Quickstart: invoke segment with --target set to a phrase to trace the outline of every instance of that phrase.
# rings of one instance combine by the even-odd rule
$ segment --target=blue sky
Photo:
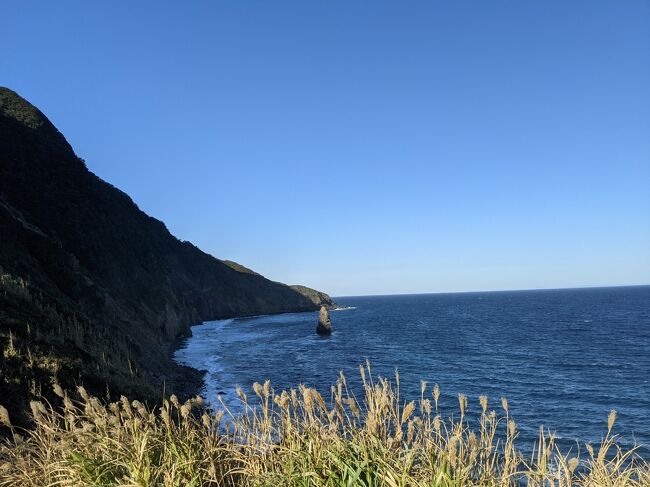
[[[128,193],[144,211],[164,221],[174,234],[221,258],[233,259],[279,281],[305,284],[339,295],[562,287],[650,283],[650,4],[646,1],[346,1],[34,2],[5,2],[0,20],[0,84],[11,87],[43,110],[65,135],[92,171]]]

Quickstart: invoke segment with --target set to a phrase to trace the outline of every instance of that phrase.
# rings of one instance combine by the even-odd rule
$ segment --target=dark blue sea
[[[236,405],[234,386],[250,390],[253,382],[269,379],[276,391],[303,383],[321,390],[325,398],[342,370],[350,380],[359,378],[358,366],[369,359],[374,375],[392,377],[399,368],[402,396],[418,399],[421,379],[440,386],[443,416],[457,415],[459,392],[469,396],[469,410],[480,411],[478,396],[485,393],[490,399],[490,407],[499,410],[501,396],[507,397],[524,445],[533,443],[541,426],[556,433],[564,447],[599,441],[606,432],[607,414],[614,408],[619,414],[615,429],[625,447],[635,442],[646,445],[641,454],[650,458],[650,368],[650,286],[630,287],[354,297],[335,298],[342,310],[330,312],[334,330],[330,337],[316,336],[317,313],[286,314],[210,322],[193,328],[193,336],[175,356],[180,362],[206,371],[203,395],[214,404],[218,393],[227,405]]]

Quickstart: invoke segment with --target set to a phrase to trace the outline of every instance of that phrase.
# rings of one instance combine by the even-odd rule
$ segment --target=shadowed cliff
[[[225,263],[172,236],[163,223],[141,212],[131,199],[124,193],[92,174],[75,154],[67,141],[42,113],[11,90],[0,88],[0,344],[2,351],[0,374],[0,397],[13,397],[15,408],[22,408],[30,395],[49,388],[49,383],[55,379],[66,384],[82,383],[102,393],[107,383],[112,393],[127,393],[144,398],[159,393],[164,383],[168,392],[197,383],[197,374],[178,366],[170,358],[170,343],[190,334],[190,325],[207,320],[247,315],[314,310],[321,304],[332,305],[328,296],[307,288],[290,287],[267,279],[233,262]]]

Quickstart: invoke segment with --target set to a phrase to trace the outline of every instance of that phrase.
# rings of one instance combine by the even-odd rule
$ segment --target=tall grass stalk
[[[346,379],[342,374],[326,399],[317,390],[303,386],[287,391],[274,392],[269,382],[253,384],[254,402],[241,390],[237,391],[243,413],[234,414],[225,405],[212,412],[198,397],[181,404],[175,396],[163,400],[161,406],[151,409],[137,401],[102,402],[81,388],[73,396],[54,385],[62,404],[54,407],[44,402],[31,402],[32,430],[14,429],[4,408],[0,408],[0,420],[8,433],[0,448],[0,486],[193,486],[382,486],[395,487],[518,486],[650,487],[650,466],[638,456],[636,449],[624,450],[618,446],[612,430],[617,417],[614,411],[609,415],[605,437],[599,446],[586,445],[586,455],[574,456],[560,450],[553,435],[541,430],[531,456],[525,456],[517,447],[518,430],[505,399],[501,400],[502,414],[490,409],[488,397],[479,397],[481,412],[477,421],[467,420],[468,397],[459,395],[459,415],[444,419],[439,409],[440,389],[423,383],[418,401],[402,401],[397,382],[373,378],[368,364],[360,368],[364,395],[361,401],[348,391]]]

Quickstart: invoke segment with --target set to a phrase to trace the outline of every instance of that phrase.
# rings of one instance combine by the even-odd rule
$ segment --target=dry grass
[[[306,387],[275,393],[268,382],[254,385],[255,400],[250,402],[243,390],[238,392],[245,414],[231,414],[225,406],[215,413],[206,409],[199,397],[182,404],[174,396],[153,410],[123,397],[120,402],[105,404],[79,388],[76,401],[55,384],[55,392],[61,399],[61,408],[38,402],[30,404],[36,428],[23,432],[10,427],[6,411],[0,407],[0,422],[10,429],[9,438],[0,448],[0,486],[243,486],[516,486],[650,486],[650,466],[638,457],[635,450],[620,450],[611,431],[617,416],[613,411],[608,418],[606,436],[598,447],[587,445],[585,458],[570,457],[559,450],[553,436],[541,432],[532,456],[524,458],[516,446],[518,431],[503,398],[498,413],[490,409],[487,397],[480,397],[481,415],[476,423],[466,420],[467,398],[460,394],[457,419],[444,419],[438,408],[440,389],[422,383],[420,399],[404,403],[399,394],[399,375],[394,382],[373,379],[368,365],[360,368],[366,396],[360,402],[348,391],[346,379],[342,374],[327,400],[315,390]]]
[[[43,396],[52,401],[57,399],[47,386],[56,380],[67,388],[74,388],[76,383],[84,383],[96,394],[104,394],[107,384],[113,389],[139,398],[161,397],[159,391],[139,365],[135,351],[125,336],[116,329],[105,326],[49,293],[42,291],[30,285],[26,280],[4,272],[0,265],[0,402],[8,408],[14,423],[23,426],[28,425],[29,400]]]

